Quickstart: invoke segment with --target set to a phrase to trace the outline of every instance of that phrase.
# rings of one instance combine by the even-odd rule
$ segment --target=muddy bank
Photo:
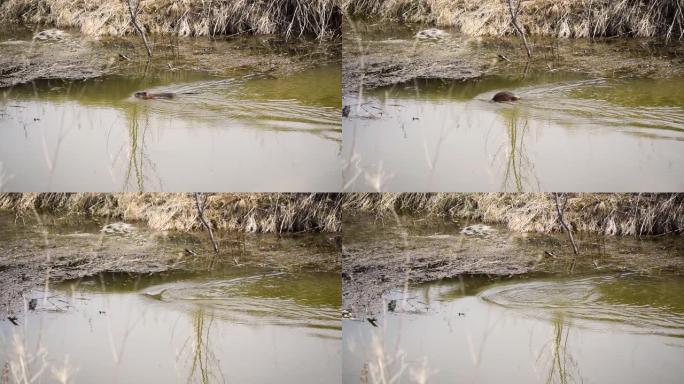
[[[422,42],[412,39],[405,28],[397,25],[372,25],[346,21],[343,39],[343,93],[358,93],[363,88],[374,88],[403,83],[416,79],[468,80],[482,76],[482,64],[468,58],[468,53],[461,40],[452,40],[437,46],[431,42]]]
[[[5,211],[0,211],[0,282],[0,314],[14,313],[22,310],[22,296],[31,289],[39,289],[62,281],[98,275],[103,273],[145,275],[204,272],[227,268],[246,269],[255,268],[261,271],[302,271],[325,272],[340,271],[338,237],[334,235],[313,234],[285,235],[247,235],[225,231],[216,231],[215,235],[219,248],[219,255],[214,254],[205,232],[157,231],[141,223],[131,222],[124,224],[103,218],[85,219],[81,217],[57,217],[48,215],[32,216],[16,216]]]
[[[448,81],[466,81],[488,76],[522,76],[532,71],[551,72],[562,71],[582,74],[592,77],[642,77],[665,78],[684,74],[684,44],[680,42],[667,43],[656,39],[634,39],[572,40],[534,37],[530,43],[535,47],[532,61],[528,60],[519,40],[512,37],[475,37],[460,33],[454,29],[443,29],[446,34],[437,39],[420,39],[415,36],[426,27],[388,22],[374,23],[354,20],[345,21],[343,43],[343,89],[345,94],[360,92],[363,87],[369,89],[407,83],[414,80],[437,79]]]
[[[20,26],[17,30],[0,32],[0,45],[4,53],[0,56],[0,89],[41,79],[83,80],[112,75],[128,75],[132,73],[146,73],[153,70],[205,72],[218,77],[241,75],[265,75],[278,77],[304,70],[313,66],[339,62],[340,44],[334,41],[324,43],[304,38],[286,40],[282,37],[272,36],[240,36],[229,38],[177,38],[166,36],[155,37],[153,58],[149,63],[142,42],[134,36],[93,38],[84,36],[73,30],[67,30],[58,38],[43,40],[33,38],[35,31]]]
[[[684,241],[679,237],[653,237],[641,240],[633,238],[612,238],[576,233],[581,255],[575,258],[567,238],[560,234],[543,234],[510,232],[502,227],[493,226],[481,233],[468,234],[461,232],[468,226],[477,222],[457,222],[409,216],[388,217],[381,219],[361,215],[354,218],[346,217],[344,224],[345,231],[342,255],[343,283],[343,308],[359,316],[380,310],[380,296],[389,290],[462,275],[480,275],[505,278],[517,276],[552,274],[556,275],[588,273],[633,272],[648,274],[684,274]]]

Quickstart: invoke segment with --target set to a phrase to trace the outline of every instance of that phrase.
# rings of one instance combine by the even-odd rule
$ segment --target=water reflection
[[[533,191],[546,190],[601,191],[660,191],[681,189],[684,159],[681,148],[684,137],[684,107],[673,89],[684,85],[684,78],[675,78],[664,80],[584,79],[575,74],[532,72],[525,77],[495,77],[466,82],[444,81],[419,81],[348,95],[344,103],[350,106],[350,116],[343,120],[344,187],[349,191]],[[491,96],[500,89],[511,89],[523,98],[515,103],[490,103]],[[633,95],[643,88],[647,94],[642,103]],[[659,87],[664,81],[672,84]]]
[[[525,151],[525,137],[528,132],[529,124],[527,120],[521,117],[519,109],[514,108],[501,111],[502,116],[508,121],[508,125],[506,133],[508,137],[508,141],[507,145],[502,145],[501,150],[503,153],[502,160],[505,165],[504,177],[500,190],[521,192],[529,190],[538,190],[538,184],[531,181],[536,181],[536,177],[533,172],[533,165]],[[500,156],[494,155],[494,161]]]
[[[568,345],[569,335],[571,327],[566,321],[562,313],[558,313],[552,322],[554,328],[552,340],[547,351],[542,350],[542,356],[546,356],[549,362],[548,374],[546,384],[555,383],[564,384],[572,382],[581,382],[581,375],[578,374],[574,375],[572,371],[577,369],[577,365],[568,352]]]
[[[113,191],[130,190],[163,191],[212,190],[326,191],[339,189],[339,180],[334,171],[339,169],[338,156],[341,143],[340,132],[339,67],[329,65],[278,78],[249,75],[218,79],[206,74],[183,71],[154,73],[140,77],[115,77],[78,83],[51,81],[39,82],[34,85],[5,90],[0,109],[2,116],[0,120],[0,162],[6,175],[1,188],[16,191],[34,190],[55,191]],[[133,93],[142,90],[173,93],[177,96],[169,100],[140,100],[133,97]],[[306,90],[300,85],[313,77],[320,78],[321,87]]]
[[[220,273],[150,285],[142,291],[129,284],[119,285],[114,281],[96,279],[62,285],[58,290],[49,293],[46,300],[40,299],[36,311],[26,311],[18,328],[6,322],[0,323],[0,361],[11,368],[10,377],[21,382],[23,376],[47,379],[69,359],[69,381],[82,382],[175,382],[182,381],[202,383],[224,382],[289,383],[339,381],[341,329],[339,319],[340,291],[338,274],[271,274],[243,275],[237,270],[222,278]],[[304,290],[311,286],[320,287],[318,291]],[[147,286],[144,277],[139,284]],[[36,297],[43,297],[42,292],[36,292]]]
[[[446,280],[393,291],[385,296],[383,308],[391,300],[398,301],[394,311],[385,310],[377,316],[377,328],[362,320],[343,321],[344,357],[343,382],[396,383],[437,382],[480,382],[484,383],[515,382],[545,383],[604,382],[637,383],[654,380],[659,382],[676,383],[684,373],[680,362],[684,355],[684,314],[680,292],[684,280],[675,276],[643,277],[628,275],[611,275],[599,277],[536,280],[532,279],[493,285],[485,279]],[[638,285],[645,296],[634,303],[633,292]],[[646,297],[660,295],[660,302],[649,302]],[[606,295],[604,284],[612,294]],[[545,289],[529,289],[542,285]],[[661,332],[667,322],[667,332]]]

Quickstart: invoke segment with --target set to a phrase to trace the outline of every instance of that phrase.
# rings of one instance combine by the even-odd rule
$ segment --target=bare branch
[[[204,217],[204,211],[207,205],[207,197],[202,193],[194,193],[194,197],[199,220],[207,231],[215,253],[218,254],[219,252],[218,244],[214,237],[211,227]]]
[[[555,200],[556,208],[559,222],[568,235],[569,238],[572,245],[574,254],[577,255],[579,252],[578,248],[571,230],[565,222],[563,215],[567,202],[567,194],[562,194],[564,200],[562,204],[559,200],[559,194],[555,193],[553,195]],[[574,260],[573,262],[573,270],[574,268]]]
[[[131,16],[131,21],[133,25],[136,30],[141,36],[143,40],[147,53],[148,57],[152,58],[152,51],[144,32],[138,23],[137,19],[137,15],[139,11],[140,4],[142,0],[138,0],[134,8],[133,4],[132,6],[131,0],[125,0],[128,7],[130,18]]]
[[[520,11],[522,0],[518,0],[517,6],[516,6],[514,11],[513,0],[508,0],[508,4],[509,12],[511,16],[511,21],[518,34],[519,34],[525,46],[528,58],[532,58],[532,52],[530,47],[528,43],[523,30],[518,23],[517,18]]]

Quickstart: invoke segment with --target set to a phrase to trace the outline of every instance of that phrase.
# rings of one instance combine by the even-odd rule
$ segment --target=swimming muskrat
[[[167,93],[152,93],[145,91],[141,91],[143,92],[137,92],[133,95],[137,98],[144,99],[144,100],[155,99],[171,99],[175,97],[175,94],[166,92]]]
[[[508,91],[503,91],[497,93],[493,96],[492,101],[497,102],[501,102],[516,101],[520,99],[521,98]]]

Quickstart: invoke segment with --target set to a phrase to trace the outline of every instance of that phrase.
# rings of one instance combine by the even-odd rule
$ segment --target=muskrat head
[[[144,99],[148,98],[148,92],[144,91],[140,92],[137,92],[133,95],[137,98],[141,98]]]

